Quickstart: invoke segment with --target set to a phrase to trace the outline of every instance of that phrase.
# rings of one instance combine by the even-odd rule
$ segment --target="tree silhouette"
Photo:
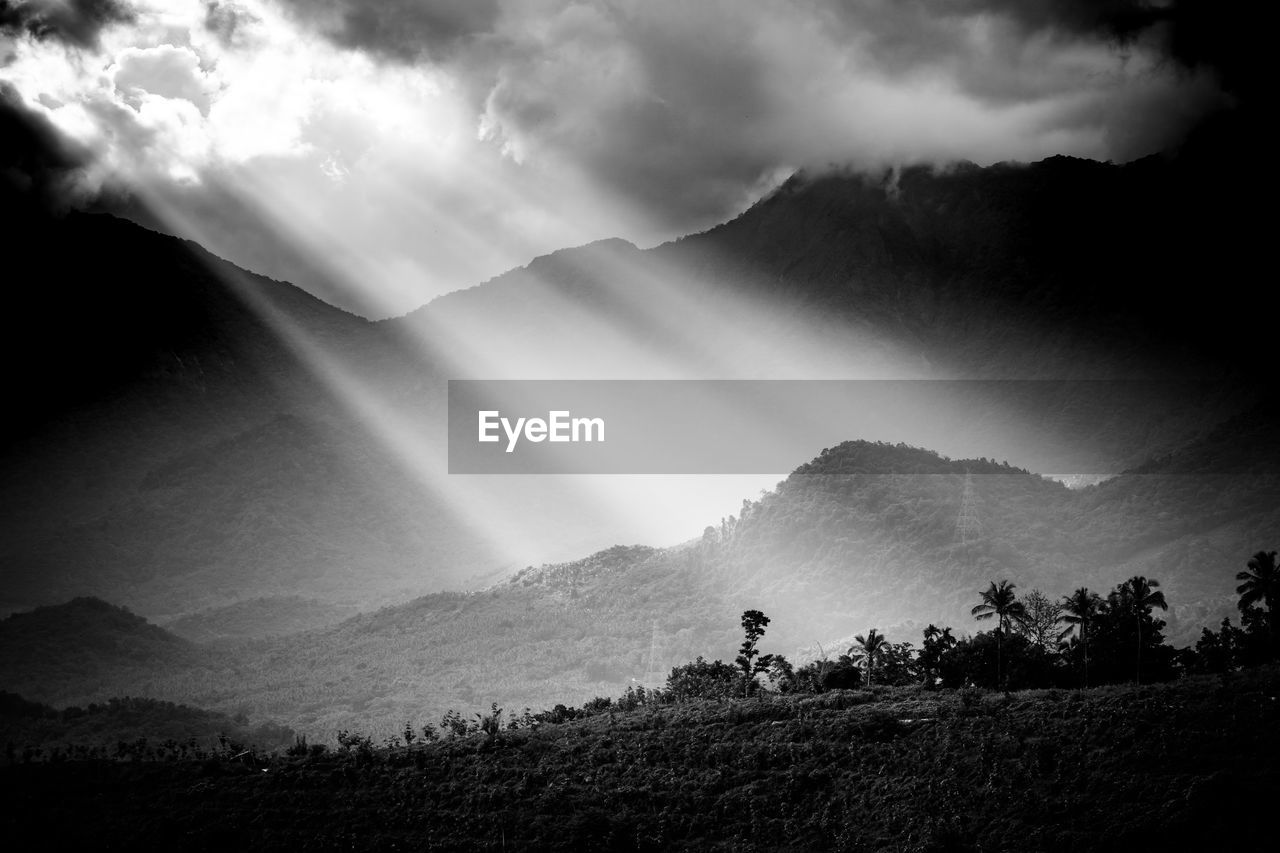
[[[1142,624],[1153,608],[1169,609],[1162,591],[1158,589],[1160,585],[1158,581],[1140,576],[1134,576],[1117,588],[1116,604],[1122,613],[1132,613],[1137,627],[1137,651],[1135,669],[1135,683],[1141,683],[1142,635]]]
[[[1075,630],[1082,648],[1084,669],[1083,686],[1088,688],[1088,678],[1089,656],[1088,646],[1091,628],[1101,609],[1102,600],[1099,595],[1090,591],[1086,587],[1082,587],[1063,599],[1062,606],[1063,613],[1061,620],[1068,625],[1059,638],[1064,638]]]
[[[1050,599],[1036,588],[1021,599],[1024,611],[1023,615],[1016,619],[1015,629],[1032,643],[1046,653],[1055,650],[1060,636],[1058,626],[1062,618],[1062,607],[1060,603]]]
[[[1025,616],[1025,610],[1021,602],[1017,602],[1014,590],[1017,586],[1005,579],[997,583],[992,581],[987,590],[979,592],[982,603],[973,607],[970,613],[979,621],[997,617],[996,635],[997,639],[997,684],[1002,684],[1002,637],[1010,628],[1012,620]]]
[[[918,658],[925,686],[933,686],[938,676],[943,657],[955,647],[957,642],[949,627],[940,629],[936,625],[930,624],[923,631],[923,642]]]
[[[1241,596],[1237,607],[1243,612],[1262,601],[1266,608],[1270,645],[1270,653],[1274,654],[1277,647],[1275,607],[1274,603],[1280,595],[1280,569],[1276,566],[1277,551],[1259,551],[1247,562],[1247,570],[1237,573],[1236,579],[1242,582],[1235,591]]]
[[[775,655],[760,655],[756,647],[759,640],[764,634],[770,619],[759,610],[747,610],[742,614],[741,623],[745,633],[745,638],[735,661],[743,673],[744,683],[744,696],[748,695],[757,675],[769,671],[774,661]]]
[[[873,628],[868,633],[865,637],[861,635],[855,636],[855,644],[849,648],[847,654],[856,659],[865,660],[867,669],[867,685],[871,686],[873,682],[874,669],[876,661],[880,659],[885,650],[886,642],[885,637]]]

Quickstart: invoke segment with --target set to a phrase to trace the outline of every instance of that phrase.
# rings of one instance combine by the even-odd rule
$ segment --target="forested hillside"
[[[921,448],[851,441],[827,450],[735,516],[708,527],[700,539],[675,548],[617,547],[578,561],[531,567],[482,592],[436,594],[300,633],[195,647],[132,616],[131,630],[167,638],[163,647],[183,650],[136,661],[94,627],[52,608],[3,622],[0,641],[7,690],[50,704],[83,704],[117,695],[143,695],[276,720],[313,735],[359,725],[380,734],[393,731],[405,720],[498,703],[536,709],[618,693],[628,685],[660,684],[670,667],[702,655],[709,659],[728,657],[738,637],[729,614],[765,607],[773,619],[768,647],[802,663],[874,626],[895,642],[916,641],[926,623],[952,626],[958,637],[981,628],[969,615],[978,591],[1000,578],[1057,599],[1082,586],[1104,591],[1137,574],[1159,579],[1169,603],[1164,636],[1183,646],[1236,610],[1232,579],[1248,555],[1276,539],[1280,524],[1280,481],[1275,474],[1131,473],[1079,491],[991,460],[951,460]],[[1187,458],[1213,457],[1213,440],[1243,441],[1234,428],[1184,450]],[[964,535],[957,526],[966,504],[978,526]],[[59,643],[61,630],[93,634],[82,642]],[[31,654],[37,633],[51,649]]]
[[[166,629],[179,636],[197,642],[254,639],[293,634],[338,623],[356,614],[354,608],[328,604],[321,601],[294,596],[283,596],[270,598],[257,598],[218,608],[212,608],[194,613],[165,624]]]

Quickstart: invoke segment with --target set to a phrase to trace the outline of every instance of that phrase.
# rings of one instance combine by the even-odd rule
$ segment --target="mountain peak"
[[[792,475],[866,474],[871,475],[898,474],[983,474],[1030,475],[1026,470],[984,458],[955,460],[934,451],[899,443],[859,440],[850,440],[830,448],[824,448],[816,458],[798,467]]]

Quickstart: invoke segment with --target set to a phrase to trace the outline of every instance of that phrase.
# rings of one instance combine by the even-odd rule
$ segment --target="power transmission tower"
[[[655,687],[660,686],[661,675],[657,670],[657,659],[659,638],[658,623],[655,619],[652,624],[651,644],[647,671],[644,677],[644,685],[647,687]]]
[[[982,526],[978,515],[971,474],[966,472],[963,488],[960,510],[956,522],[956,537],[962,545],[969,545],[982,537]]]

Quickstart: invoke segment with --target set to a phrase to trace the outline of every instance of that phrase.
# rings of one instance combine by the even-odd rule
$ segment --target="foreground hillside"
[[[162,762],[108,761],[9,765],[0,771],[1,830],[11,837],[41,837],[48,846],[263,850],[286,849],[476,849],[1040,851],[1074,850],[1267,849],[1262,817],[1250,804],[1271,801],[1280,790],[1280,672],[1271,667],[1220,677],[1193,678],[1162,686],[1006,694],[905,689],[664,706],[402,747],[274,756]]]

